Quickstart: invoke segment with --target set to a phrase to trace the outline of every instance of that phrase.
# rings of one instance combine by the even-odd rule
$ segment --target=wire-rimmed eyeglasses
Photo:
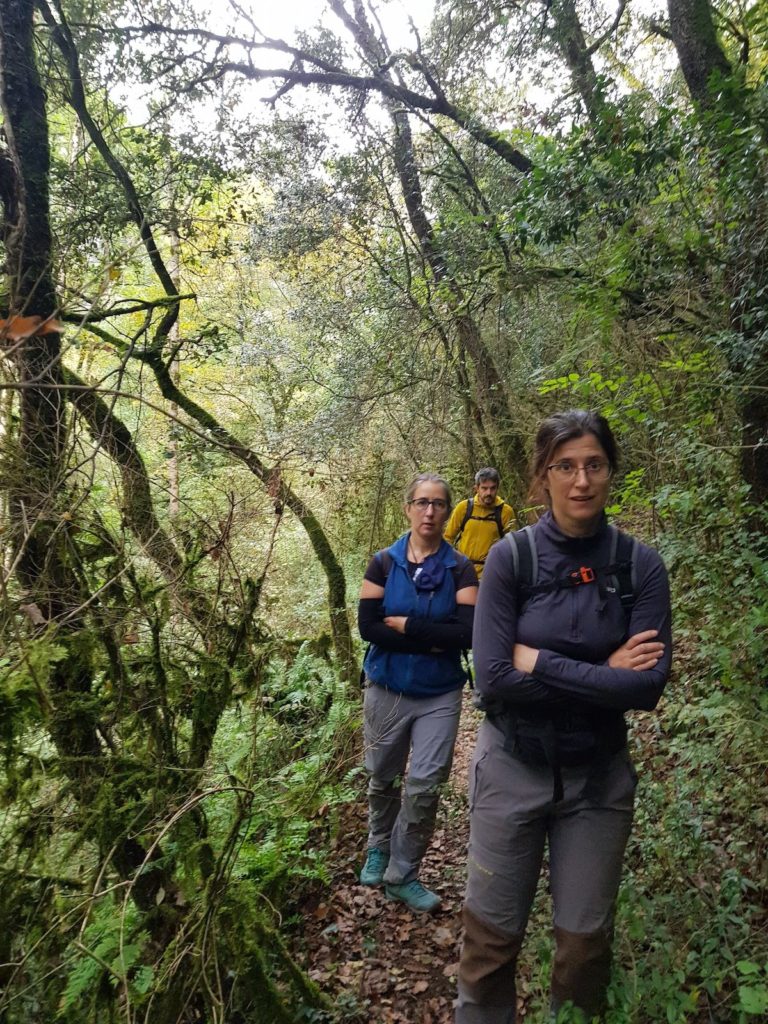
[[[420,511],[425,511],[430,505],[434,508],[435,512],[442,512],[447,510],[448,506],[447,500],[443,499],[428,499],[420,496],[420,498],[410,499],[407,501],[407,505],[414,506]]]
[[[612,473],[612,467],[607,461],[600,459],[591,459],[581,465],[569,460],[562,460],[546,467],[547,471],[552,471],[556,478],[565,481],[574,479],[583,470],[589,479],[599,483],[608,479]]]

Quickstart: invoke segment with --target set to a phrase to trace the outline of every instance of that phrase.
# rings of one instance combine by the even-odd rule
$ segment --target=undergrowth
[[[237,1024],[288,1024],[298,1019],[331,1020],[331,1006],[293,959],[280,934],[309,886],[326,881],[328,841],[340,805],[351,798],[356,765],[357,703],[350,699],[334,665],[302,648],[291,658],[270,657],[254,692],[229,707],[221,717],[206,770],[189,789],[170,764],[165,779],[151,763],[144,765],[145,780],[136,765],[136,785],[151,785],[160,814],[144,819],[141,830],[150,845],[141,872],[128,883],[117,879],[68,795],[68,784],[39,727],[15,734],[13,759],[7,759],[3,778],[6,813],[0,824],[4,855],[0,917],[0,1019],[5,1024],[68,1024],[153,1021],[231,1021]],[[165,879],[148,906],[136,899],[142,873],[160,872]]]

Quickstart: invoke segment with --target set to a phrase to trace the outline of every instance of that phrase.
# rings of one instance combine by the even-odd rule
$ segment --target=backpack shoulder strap
[[[493,514],[494,518],[500,538],[504,536],[504,531],[502,523],[502,512],[505,505],[501,504],[494,507],[494,511]]]
[[[474,497],[470,497],[467,501],[467,505],[466,510],[458,531],[457,538],[462,534],[467,523],[471,519],[474,505]]]
[[[384,576],[385,581],[385,585],[390,573],[393,562],[389,549],[382,549],[374,555],[374,559],[378,562]],[[372,644],[368,643],[366,648],[360,673],[360,686],[364,689],[366,681],[365,663],[371,650]]]
[[[506,534],[505,538],[512,552],[513,566],[515,575],[518,610],[522,607],[527,591],[536,584],[538,576],[538,556],[532,526],[527,526],[521,530]]]
[[[609,554],[609,565],[613,565],[616,561],[620,531],[613,524],[609,524],[608,528],[611,539]]]
[[[385,580],[387,579],[391,570],[392,562],[392,557],[388,549],[382,549],[377,553],[376,557],[384,576]]]
[[[634,606],[636,595],[636,540],[623,532],[612,524],[608,527],[612,531],[609,565],[612,575],[616,582],[617,591],[623,608],[628,619]]]
[[[458,592],[460,579],[465,565],[466,563],[473,564],[469,558],[458,552],[456,554],[456,563],[450,570],[453,579],[455,591]]]
[[[520,523],[520,519],[514,507],[507,502],[503,502],[501,506],[502,514],[504,509],[508,509],[510,513],[508,523],[505,529],[505,533],[511,531],[516,528],[521,528]]]

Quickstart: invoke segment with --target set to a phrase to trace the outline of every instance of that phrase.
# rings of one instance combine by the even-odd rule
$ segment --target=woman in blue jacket
[[[555,940],[551,990],[553,1012],[569,1000],[589,1018],[601,1014],[610,971],[613,916],[624,851],[631,827],[636,776],[628,754],[623,711],[655,708],[668,676],[671,659],[670,599],[666,573],[658,552],[620,534],[606,522],[604,510],[617,460],[616,443],[604,417],[576,409],[544,420],[534,443],[532,496],[550,506],[528,535],[512,535],[489,552],[476,612],[474,634],[475,681],[488,713],[480,729],[470,777],[470,834],[467,890],[463,913],[464,933],[455,1021],[459,1024],[513,1024],[515,1017],[515,967],[548,843]],[[529,540],[533,541],[526,577],[521,565]]]
[[[438,805],[438,790],[450,772],[461,707],[461,692],[467,677],[461,662],[461,650],[470,647],[477,580],[472,563],[442,539],[443,528],[451,510],[451,492],[444,478],[425,472],[414,477],[406,492],[404,509],[411,529],[369,562],[361,589],[358,615],[360,635],[371,644],[364,662],[366,680],[364,711],[365,766],[368,773],[369,826],[368,851],[359,881],[366,886],[384,885],[386,896],[424,913],[439,910],[441,900],[417,879],[420,865],[432,834]]]

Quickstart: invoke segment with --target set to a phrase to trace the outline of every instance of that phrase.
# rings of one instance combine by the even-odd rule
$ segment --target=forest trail
[[[312,978],[338,1003],[353,996],[362,1020],[375,1024],[449,1024],[453,1019],[452,1006],[459,952],[461,902],[463,898],[468,834],[467,775],[480,718],[467,693],[457,741],[453,769],[441,803],[436,831],[422,867],[421,880],[443,898],[443,909],[434,916],[413,914],[402,905],[386,900],[383,890],[364,888],[356,880],[364,858],[366,830],[366,809],[363,801],[351,806],[340,831],[333,864],[331,885],[319,900],[304,906],[303,958]]]

